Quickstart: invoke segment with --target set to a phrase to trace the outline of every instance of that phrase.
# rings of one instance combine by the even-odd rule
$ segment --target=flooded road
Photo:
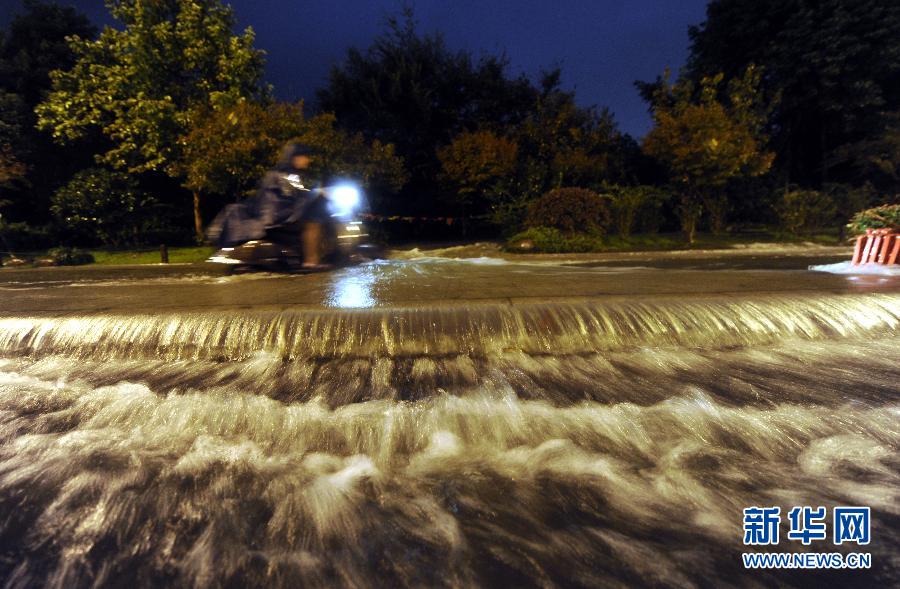
[[[750,293],[854,293],[898,291],[897,277],[864,275],[850,276],[808,271],[808,266],[845,259],[847,255],[816,257],[793,255],[770,257],[758,255],[735,255],[728,257],[658,257],[642,254],[598,262],[583,258],[527,259],[419,257],[378,262],[311,275],[246,274],[225,276],[226,267],[211,264],[116,267],[97,266],[0,271],[0,314],[149,313],[262,308],[298,309],[385,308],[436,306],[467,306],[472,303],[505,304],[659,296],[741,296]]]
[[[0,280],[0,576],[8,587],[54,586],[401,587],[543,586],[628,587],[897,586],[900,571],[900,277],[848,276],[807,272],[808,259],[729,260],[638,265],[533,263],[422,258],[381,263],[314,276],[218,276],[197,268],[1,272]],[[743,507],[864,505],[872,508],[871,570],[746,572],[741,564]],[[778,550],[851,551],[858,547],[783,542]]]

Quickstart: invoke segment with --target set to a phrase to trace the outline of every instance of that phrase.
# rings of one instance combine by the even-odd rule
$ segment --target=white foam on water
[[[11,586],[169,585],[174,586],[516,586],[532,582],[549,586],[686,586],[797,585],[795,577],[748,576],[740,567],[742,508],[760,505],[872,506],[877,538],[868,548],[875,562],[868,586],[894,586],[900,581],[891,563],[900,548],[900,531],[889,524],[900,518],[900,318],[895,295],[724,301],[516,308],[495,316],[472,308],[464,314],[415,312],[351,313],[6,318],[0,322],[0,575]],[[822,584],[823,578],[804,570],[803,582]]]
[[[742,507],[796,500],[808,505],[871,504],[877,518],[900,515],[900,479],[894,458],[900,450],[900,399],[875,404],[843,402],[838,391],[824,405],[777,402],[750,406],[725,403],[700,386],[684,389],[655,404],[583,402],[567,406],[486,391],[462,397],[437,394],[415,401],[377,400],[330,408],[320,399],[288,405],[231,385],[173,393],[130,382],[95,387],[74,375],[78,362],[58,360],[46,380],[22,373],[19,366],[0,365],[0,438],[10,441],[0,451],[0,502],[13,517],[0,524],[0,533],[15,536],[21,561],[14,578],[23,583],[42,580],[59,585],[81,585],[96,581],[98,557],[112,570],[189,585],[241,578],[248,584],[325,586],[336,577],[368,585],[372,558],[378,559],[381,578],[400,585],[484,584],[482,558],[513,575],[610,585],[629,578],[651,583],[662,572],[691,584],[740,552],[740,515]],[[666,552],[667,541],[652,538],[680,538],[680,557],[651,568],[641,556]],[[882,529],[871,550],[883,558],[898,546],[897,536]],[[709,384],[722,381],[721,367]],[[637,378],[633,387],[653,385]],[[63,372],[74,374],[59,386]]]
[[[867,264],[855,265],[848,261],[838,263],[819,265],[813,265],[809,266],[809,270],[834,274],[853,275],[899,276],[900,276],[900,265]]]

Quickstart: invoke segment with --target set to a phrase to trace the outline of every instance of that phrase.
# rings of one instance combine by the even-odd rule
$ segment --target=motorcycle
[[[360,216],[364,201],[360,191],[355,185],[343,184],[337,186],[314,189],[327,199],[329,219],[322,227],[325,254],[322,258],[325,267],[340,267],[362,263],[382,257],[382,250],[367,240],[369,236]],[[222,247],[206,261],[213,264],[226,265],[231,273],[258,270],[278,272],[305,272],[316,271],[303,266],[302,222],[296,221],[265,229],[265,234],[262,238],[249,240],[231,247]]]

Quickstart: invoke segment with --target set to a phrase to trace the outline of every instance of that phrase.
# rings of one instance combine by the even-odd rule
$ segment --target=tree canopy
[[[253,47],[253,30],[237,31],[235,13],[221,0],[105,0],[117,24],[99,32],[76,11],[38,0],[24,0],[25,10],[0,35],[0,202],[5,218],[42,224],[45,236],[76,215],[50,215],[50,195],[57,194],[55,205],[91,201],[72,196],[90,191],[59,191],[77,172],[91,167],[91,186],[120,186],[123,173],[156,204],[132,210],[158,216],[158,230],[186,232],[188,191],[194,193],[194,233],[224,200],[249,193],[287,140],[300,140],[317,148],[316,175],[352,177],[366,184],[376,210],[392,218],[440,219],[448,235],[489,219],[507,233],[522,228],[532,203],[556,188],[584,188],[600,194],[613,209],[620,235],[673,227],[676,216],[689,236],[704,219],[713,231],[725,230],[728,215],[743,223],[771,223],[785,206],[814,200],[779,195],[818,191],[835,201],[835,220],[900,189],[900,6],[875,0],[710,0],[706,21],[690,30],[691,51],[687,65],[674,84],[666,77],[637,85],[651,108],[655,126],[641,144],[620,131],[610,110],[581,103],[564,85],[561,69],[552,69],[533,76],[512,73],[507,57],[453,49],[438,32],[420,32],[410,9],[402,11],[368,47],[350,49],[344,61],[333,68],[310,113],[304,113],[302,103],[276,103],[263,80],[263,53]],[[107,199],[99,210],[110,216],[118,201]],[[471,224],[443,221],[456,216],[479,219]],[[678,195],[674,216],[671,195]]]
[[[36,117],[33,109],[45,98],[51,87],[50,72],[56,69],[67,69],[73,65],[75,58],[65,39],[69,36],[92,38],[97,30],[85,16],[68,7],[32,0],[23,3],[24,10],[13,18],[5,31],[0,31],[0,168],[6,190],[0,204],[15,217],[39,220],[49,212],[49,194],[90,159],[84,157],[84,149],[67,149],[54,145],[49,135],[35,129]]]
[[[4,34],[0,38],[0,88],[20,96],[24,104],[33,109],[45,96],[50,87],[50,71],[69,69],[74,63],[75,58],[66,41],[66,37],[73,36],[88,40],[96,35],[96,27],[84,16],[71,7],[31,0],[24,2],[24,11],[13,18]]]
[[[235,22],[232,10],[217,0],[108,0],[110,13],[123,25],[121,29],[106,27],[95,41],[73,36],[70,43],[77,59],[72,69],[53,71],[53,89],[46,101],[37,108],[40,127],[52,131],[54,137],[63,141],[80,138],[96,127],[110,141],[110,149],[99,156],[100,160],[114,167],[138,172],[153,170],[176,174],[180,155],[178,140],[190,127],[194,119],[207,109],[232,104],[245,97],[257,98],[266,92],[261,82],[263,60],[261,52],[253,48],[253,31],[248,28],[240,36],[232,33]]]
[[[454,192],[456,203],[464,209],[475,204],[482,198],[485,204],[503,200],[509,196],[511,180],[515,173],[518,156],[518,144],[514,141],[486,130],[472,132],[465,131],[457,136],[451,143],[441,148],[438,152],[442,167],[442,177]]]
[[[900,110],[900,3],[879,0],[711,0],[707,8],[707,21],[690,29],[691,48],[687,71],[694,82],[723,72],[726,79],[738,77],[753,63],[762,70],[761,89],[765,100],[776,102],[769,122],[775,148],[779,155],[778,165],[786,181],[813,186],[845,177],[846,169],[835,168],[834,152],[844,146],[876,133],[883,126],[884,114]]]
[[[336,128],[334,116],[327,113],[305,118],[302,103],[263,103],[242,101],[234,105],[206,112],[182,139],[185,185],[190,190],[233,198],[248,194],[255,186],[259,179],[275,162],[282,146],[289,141],[301,142],[316,150],[311,173],[322,178],[339,175],[352,177],[375,189],[398,190],[406,180],[402,160],[394,155],[393,147],[376,141],[368,144],[360,134],[353,135]]]
[[[331,70],[327,85],[318,93],[321,109],[335,114],[341,126],[353,132],[362,132],[367,139],[393,144],[404,159],[411,176],[410,190],[403,202],[396,203],[397,207],[421,210],[433,206],[434,180],[440,167],[436,151],[463,131],[473,131],[487,123],[496,127],[519,123],[533,102],[533,89],[526,77],[508,77],[506,60],[502,57],[486,56],[476,60],[469,53],[450,51],[440,34],[419,35],[411,12],[407,11],[399,18],[391,19],[387,30],[367,50],[351,49],[345,61]]]
[[[740,79],[732,80],[725,92],[727,99],[723,101],[719,98],[723,75],[703,79],[698,87],[686,78],[671,86],[665,77],[657,87],[652,104],[654,126],[644,139],[644,150],[665,164],[670,173],[671,180],[682,187],[683,195],[681,215],[684,229],[691,240],[702,201],[711,214],[714,229],[721,230],[727,205],[722,190],[729,180],[742,176],[754,176],[767,172],[774,156],[765,150],[765,138],[762,132],[763,121],[755,104],[755,96],[759,83],[759,72],[751,66]]]

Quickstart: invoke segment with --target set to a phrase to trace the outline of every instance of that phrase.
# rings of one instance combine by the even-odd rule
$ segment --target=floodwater
[[[389,262],[317,276],[214,276],[199,270],[0,273],[0,577],[6,586],[362,587],[585,586],[635,587],[897,586],[900,582],[900,277],[819,274],[805,270],[807,260],[756,262],[749,267],[710,261],[679,266],[514,264],[488,259],[461,261],[422,259]],[[871,506],[872,542],[866,547],[782,541],[777,551],[871,552],[869,571],[744,571],[741,560],[743,507]]]

